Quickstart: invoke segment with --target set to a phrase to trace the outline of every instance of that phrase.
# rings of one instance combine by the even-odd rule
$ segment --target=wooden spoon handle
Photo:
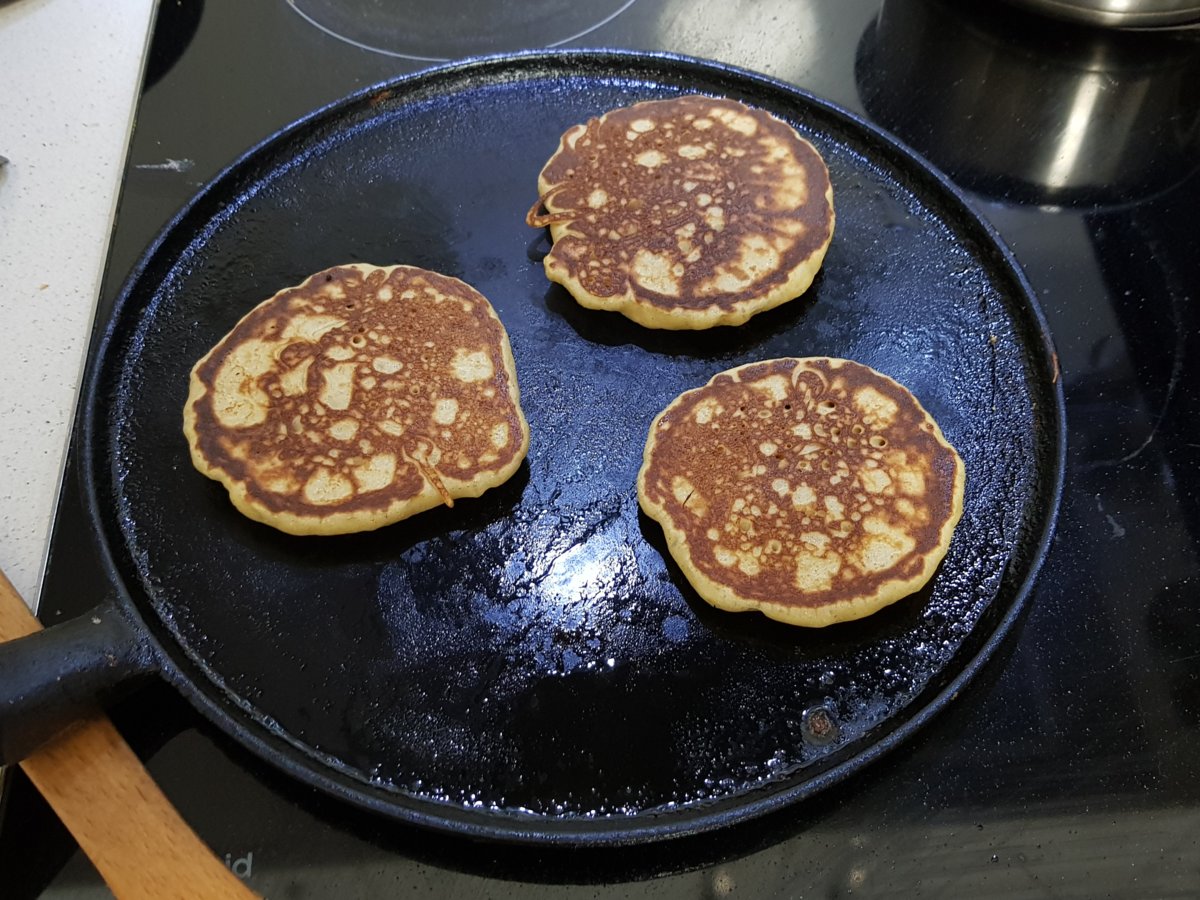
[[[57,813],[117,898],[133,900],[167,898],[249,898],[257,896],[218,860],[179,815],[107,717],[96,713],[50,741],[19,765]],[[0,570],[0,640],[11,640],[41,629],[41,625]]]

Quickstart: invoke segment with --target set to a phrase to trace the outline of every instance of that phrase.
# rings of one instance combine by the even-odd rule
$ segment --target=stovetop
[[[945,170],[1009,243],[1039,297],[1056,343],[1067,402],[1069,467],[1057,534],[1024,616],[980,675],[918,737],[844,783],[781,813],[711,835],[621,851],[528,850],[437,837],[360,813],[288,781],[213,729],[165,686],[152,683],[121,701],[113,716],[186,820],[256,890],[269,897],[371,897],[386,894],[601,897],[857,896],[1194,896],[1200,876],[1200,435],[1192,425],[1200,413],[1200,247],[1191,215],[1200,203],[1200,43],[1189,35],[1117,34],[1054,24],[1021,12],[969,12],[927,0],[758,0],[652,0],[415,3],[164,0],[155,25],[98,314],[102,323],[134,262],[176,209],[229,162],[288,122],[355,89],[429,65],[428,60],[551,45],[658,49],[721,60],[787,80],[880,123]],[[21,774],[12,775],[0,814],[0,862],[6,898],[103,896],[100,879]],[[47,624],[84,610],[104,584],[76,479],[73,450],[66,469],[40,611]]]

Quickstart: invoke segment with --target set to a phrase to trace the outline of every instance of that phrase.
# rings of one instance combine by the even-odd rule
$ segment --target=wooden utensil
[[[249,898],[257,896],[222,864],[179,815],[108,718],[98,712],[52,739],[19,765],[56,812],[118,899],[155,900],[166,898]],[[43,628],[0,570],[0,641],[14,640]]]

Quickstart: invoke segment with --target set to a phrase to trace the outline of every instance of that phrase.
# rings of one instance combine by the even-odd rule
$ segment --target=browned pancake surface
[[[549,279],[563,284],[586,307],[617,310],[646,326],[666,328],[705,328],[721,324],[740,324],[753,314],[796,297],[806,290],[820,265],[833,231],[832,189],[826,167],[816,150],[787,124],[767,113],[731,100],[688,96],[620,108],[569,130],[539,176],[539,192],[546,214],[529,213],[530,225],[549,225],[555,242],[544,263]]]
[[[774,618],[802,625],[824,625],[861,617],[920,588],[943,557],[962,510],[965,475],[961,460],[913,395],[895,381],[859,363],[825,358],[787,358],[752,364],[717,375],[705,386],[682,394],[654,421],[639,478],[639,500],[648,514],[662,523],[673,555],[704,600],[728,610],[759,609]]]
[[[518,467],[528,448],[528,428],[520,408],[514,365],[505,330],[485,297],[459,280],[416,268],[345,265],[324,271],[258,305],[193,368],[184,424],[196,468],[226,485],[236,506],[250,517],[292,533],[333,534],[376,528],[460,496],[475,496],[507,479]]]

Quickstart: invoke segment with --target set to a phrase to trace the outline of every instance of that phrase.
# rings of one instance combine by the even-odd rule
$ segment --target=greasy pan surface
[[[454,65],[351,98],[278,135],[219,177],[168,229],[129,281],[93,373],[84,458],[94,509],[117,578],[161,647],[166,676],[222,727],[289,773],[365,807],[445,830],[507,839],[592,844],[650,839],[712,828],[788,803],[848,774],[912,731],[961,687],[1018,614],[1052,528],[1062,476],[1061,397],[1042,320],[1009,256],[942,180],[906,151],[846,114],[777,82],[697,61],[612,53],[549,53]],[[506,486],[371,534],[334,538],[293,538],[239,516],[221,487],[192,470],[180,425],[190,366],[256,302],[326,266],[353,261],[424,266],[464,279],[490,298],[510,333],[532,439],[528,461]],[[660,527],[638,513],[635,481],[649,422],[677,394],[734,365],[784,355],[847,356],[892,376],[914,391],[964,457],[968,475],[964,515],[945,562],[927,589],[864,621],[813,632],[708,608],[666,558]],[[615,314],[583,310],[542,275],[543,235],[524,226],[539,170],[564,128],[618,105],[690,91],[730,96],[780,114],[823,153],[832,173],[838,226],[822,272],[804,298],[736,327],[695,334],[650,332]]]

